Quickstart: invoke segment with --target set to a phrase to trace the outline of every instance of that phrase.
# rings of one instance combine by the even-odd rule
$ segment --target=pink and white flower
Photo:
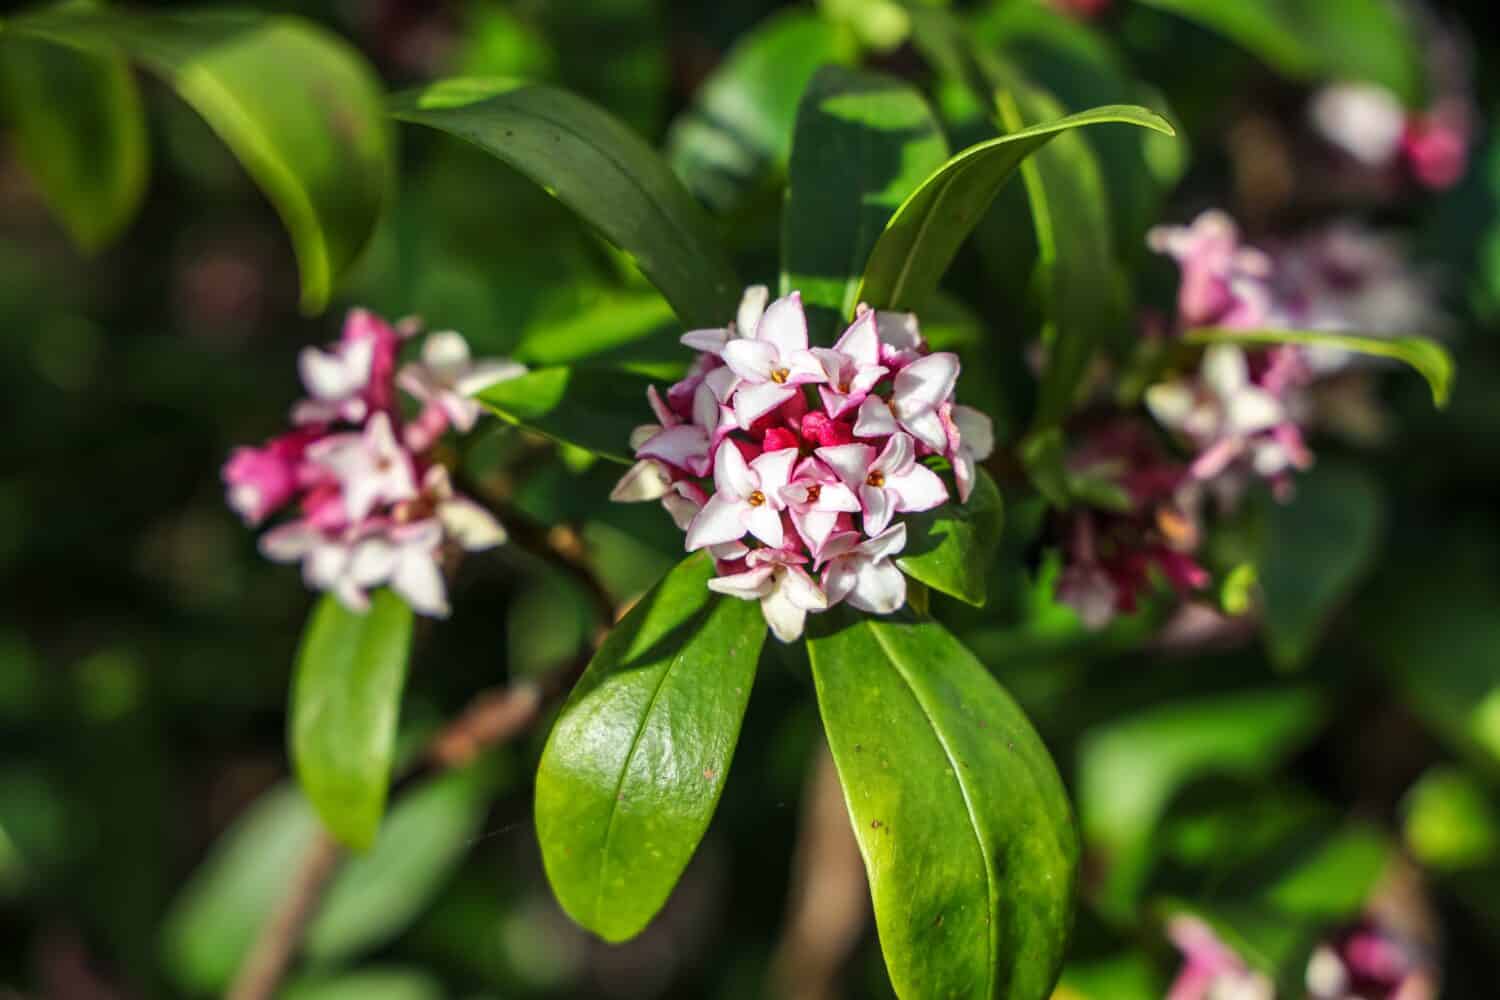
[[[767,623],[774,635],[785,643],[802,637],[807,614],[825,610],[830,606],[827,595],[804,567],[807,556],[776,547],[751,551],[746,560],[749,568],[742,572],[710,579],[708,587],[715,592],[747,600],[759,600]]]
[[[1273,272],[1270,258],[1261,250],[1242,245],[1237,224],[1224,212],[1210,211],[1200,214],[1190,226],[1157,226],[1148,233],[1148,244],[1152,250],[1173,256],[1182,271],[1178,297],[1179,318],[1185,327],[1216,326],[1238,328],[1264,326],[1270,314],[1271,300],[1267,282]]]
[[[819,559],[820,564],[826,562],[822,577],[825,592],[831,604],[846,601],[855,608],[874,614],[889,614],[903,606],[906,599],[906,578],[891,560],[905,549],[907,538],[906,524],[894,524],[873,537],[865,539],[855,532],[843,532],[829,539]]]
[[[838,418],[863,403],[873,388],[889,370],[880,363],[880,342],[877,334],[875,313],[867,310],[852,324],[831,349],[813,349],[822,364],[828,384],[817,387],[829,418]]]
[[[1224,944],[1207,924],[1195,917],[1177,916],[1168,924],[1168,935],[1184,957],[1183,965],[1164,1000],[1274,1000],[1275,992],[1272,982],[1264,974],[1251,970],[1235,952]]]
[[[939,506],[948,499],[947,489],[935,472],[916,462],[914,442],[910,436],[899,431],[892,434],[879,454],[870,445],[856,444],[819,448],[816,453],[859,498],[863,514],[863,527],[865,535],[873,537],[885,531],[895,513],[925,511]]]
[[[331,473],[340,485],[348,520],[361,521],[379,504],[391,504],[414,498],[417,494],[414,465],[411,456],[397,441],[389,417],[384,413],[376,413],[367,422],[362,432],[333,435],[310,446],[307,452],[309,461]]]
[[[454,429],[463,434],[473,429],[481,411],[480,404],[472,397],[476,393],[496,383],[524,375],[528,371],[525,365],[506,359],[472,360],[467,340],[452,330],[428,334],[422,346],[420,362],[405,365],[397,376],[397,385],[419,401],[443,414]]]
[[[748,428],[762,416],[792,399],[803,385],[826,382],[827,376],[818,357],[808,349],[807,325],[799,293],[794,292],[771,303],[759,319],[753,334],[729,340],[722,349],[723,360],[740,380],[734,391],[734,410],[741,427]]]
[[[961,503],[966,503],[973,489],[978,463],[986,459],[993,453],[994,445],[993,423],[987,415],[972,407],[946,403],[939,409],[947,437],[947,447],[944,453],[952,465]]]
[[[961,367],[957,355],[940,352],[928,355],[906,365],[896,374],[890,399],[868,396],[860,406],[853,433],[859,437],[882,437],[903,430],[932,451],[941,454],[947,449],[948,439],[939,411],[940,406],[951,399]]]
[[[308,444],[315,440],[320,432],[318,428],[300,428],[271,440],[263,448],[241,447],[234,450],[222,470],[222,477],[228,489],[228,503],[248,525],[258,525],[290,502],[302,486],[304,458]]]
[[[781,495],[795,527],[813,556],[817,558],[837,525],[839,515],[856,513],[861,510],[861,504],[854,491],[818,458],[810,456],[798,464],[788,485],[781,490]]]
[[[1213,479],[1237,458],[1251,452],[1255,466],[1267,476],[1301,462],[1301,455],[1287,451],[1288,438],[1267,433],[1288,421],[1288,414],[1281,400],[1252,381],[1244,352],[1231,344],[1215,344],[1206,349],[1198,377],[1157,384],[1148,389],[1145,398],[1149,411],[1165,426],[1184,435],[1202,450],[1192,466],[1192,474],[1199,479]]]
[[[732,443],[717,450],[714,467],[715,492],[697,515],[687,533],[686,547],[688,551],[738,540],[748,533],[771,548],[780,548],[785,540],[781,512],[787,506],[781,490],[789,484],[798,453],[795,448],[763,453],[748,464],[737,446]]]

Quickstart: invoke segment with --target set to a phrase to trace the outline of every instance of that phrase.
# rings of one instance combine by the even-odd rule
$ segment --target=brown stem
[[[569,690],[587,663],[588,654],[538,680],[480,692],[460,715],[443,727],[431,740],[423,757],[393,783],[389,795],[392,800],[415,784],[443,770],[464,765],[484,751],[508,743],[534,725],[547,705]],[[343,857],[342,848],[320,828],[289,888],[265,923],[239,970],[227,996],[229,1000],[270,1000],[279,986]]]

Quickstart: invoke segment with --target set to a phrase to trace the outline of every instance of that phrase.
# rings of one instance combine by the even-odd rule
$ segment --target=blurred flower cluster
[[[1432,1000],[1436,996],[1431,963],[1419,946],[1374,920],[1368,918],[1328,936],[1314,951],[1306,968],[1305,987],[1308,1000]],[[1177,916],[1169,923],[1168,936],[1183,956],[1183,962],[1165,1000],[1275,1000],[1277,992],[1269,977],[1253,969],[1204,922],[1191,916]]]
[[[844,602],[873,614],[890,614],[906,602],[906,580],[892,560],[905,549],[908,531],[896,515],[933,509],[949,499],[946,483],[923,460],[942,457],[951,465],[960,502],[969,499],[978,463],[993,449],[993,432],[987,416],[952,399],[961,366],[953,353],[929,351],[913,315],[861,309],[831,349],[810,347],[802,301],[796,291],[772,302],[764,285],[746,290],[734,322],[722,329],[690,331],[681,340],[700,352],[688,375],[661,396],[653,386],[648,399],[659,423],[640,427],[632,438],[638,461],[616,487],[614,500],[661,500],[686,535],[686,550],[709,549],[719,571],[710,588],[739,598],[759,600],[771,631],[785,642],[801,636],[807,615]]]
[[[445,546],[473,552],[497,545],[506,537],[501,525],[482,506],[454,491],[446,468],[434,460],[434,448],[449,427],[461,433],[473,429],[480,406],[471,396],[481,388],[526,371],[513,361],[473,361],[465,338],[451,331],[426,334],[417,360],[397,367],[402,342],[418,334],[414,324],[392,325],[367,310],[349,313],[339,341],[325,350],[309,347],[301,353],[298,366],[307,397],[292,407],[292,430],[257,447],[237,447],[222,469],[228,501],[249,526],[258,526],[284,510],[295,513],[260,537],[260,551],[275,562],[300,563],[307,586],[331,592],[354,612],[368,609],[367,591],[386,584],[421,614],[443,618],[449,611],[442,567]],[[404,412],[399,389],[415,403]]]

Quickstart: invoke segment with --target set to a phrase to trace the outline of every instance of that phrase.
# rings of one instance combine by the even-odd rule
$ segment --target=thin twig
[[[591,652],[538,680],[480,692],[462,713],[437,732],[422,758],[392,783],[389,796],[392,800],[422,780],[444,770],[466,764],[486,750],[502,746],[525,732],[540,718],[545,707],[569,690],[586,665]],[[263,926],[226,996],[231,1000],[270,1000],[295,956],[303,936],[344,856],[340,846],[320,827],[291,885]]]

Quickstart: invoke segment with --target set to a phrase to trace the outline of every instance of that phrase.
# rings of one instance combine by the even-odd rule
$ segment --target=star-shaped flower
[[[882,437],[903,430],[934,452],[941,454],[947,450],[947,433],[939,413],[939,406],[950,401],[961,366],[956,355],[946,352],[938,352],[913,361],[896,373],[890,400],[884,400],[876,396],[868,396],[859,408],[854,432],[857,437]]]
[[[401,388],[423,403],[439,408],[456,430],[464,434],[473,428],[481,412],[481,405],[471,396],[493,384],[526,374],[526,366],[507,359],[472,360],[468,343],[463,336],[453,331],[438,331],[427,336],[422,346],[421,362],[405,365],[396,379]]]
[[[333,475],[339,483],[348,517],[353,523],[362,520],[378,505],[413,499],[417,494],[412,457],[396,440],[389,417],[383,412],[370,417],[362,432],[333,435],[308,447],[307,458]]]
[[[1244,352],[1232,345],[1214,344],[1205,351],[1199,377],[1158,384],[1147,389],[1145,400],[1148,408],[1161,424],[1182,434],[1203,450],[1193,465],[1192,474],[1199,479],[1213,478],[1249,447],[1251,437],[1285,422],[1287,415],[1281,400],[1252,381]]]
[[[806,556],[780,548],[752,550],[746,558],[749,568],[742,572],[709,580],[708,587],[715,592],[743,599],[760,601],[764,617],[773,634],[784,643],[794,641],[803,634],[807,613],[825,610],[829,605],[828,597],[802,565],[808,560]]]
[[[823,366],[827,384],[818,387],[828,417],[837,418],[858,407],[876,384],[889,370],[880,363],[880,344],[876,329],[876,314],[865,310],[844,333],[831,349],[813,349]]]
[[[876,536],[866,539],[854,532],[844,532],[831,537],[819,558],[819,563],[826,563],[822,579],[828,601],[833,604],[846,600],[853,607],[874,614],[889,614],[904,605],[906,598],[906,578],[890,559],[904,550],[907,539],[906,524],[892,525]]]
[[[780,491],[798,533],[814,557],[818,554],[836,527],[840,513],[855,513],[861,510],[860,500],[818,457],[809,456],[797,464],[789,484]]]
[[[717,450],[714,467],[715,492],[694,519],[687,533],[686,551],[738,540],[748,532],[768,546],[779,549],[785,539],[781,513],[786,505],[781,489],[788,485],[799,452],[794,448],[763,453],[748,464],[734,442],[727,442]]]
[[[753,336],[743,335],[727,342],[721,351],[724,361],[739,379],[733,391],[733,405],[739,425],[747,429],[759,418],[797,395],[800,386],[825,382],[827,377],[820,359],[809,350],[806,320],[799,293],[793,293],[770,303],[756,325]]]
[[[816,453],[860,499],[864,515],[864,533],[872,538],[884,532],[895,512],[920,512],[939,506],[949,498],[946,488],[935,472],[916,462],[913,439],[904,433],[895,432],[878,455],[873,447],[862,443],[818,448]]]

